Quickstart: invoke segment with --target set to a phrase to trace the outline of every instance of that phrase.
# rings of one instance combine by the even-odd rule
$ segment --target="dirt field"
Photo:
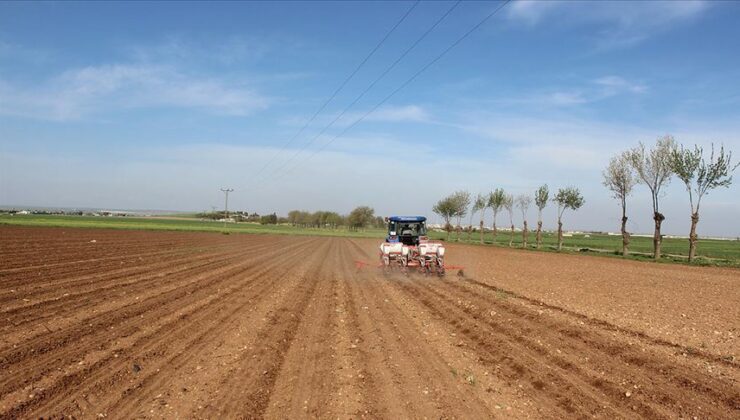
[[[234,417],[300,418],[576,418],[740,418],[740,286],[740,270],[702,268],[468,246],[449,246],[449,263],[466,265],[465,278],[385,277],[371,270],[356,271],[354,260],[376,261],[376,241],[341,238],[0,227],[0,418],[49,416],[211,418]]]

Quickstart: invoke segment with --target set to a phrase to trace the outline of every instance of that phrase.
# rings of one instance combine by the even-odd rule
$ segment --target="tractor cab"
[[[427,234],[426,223],[426,218],[422,216],[393,216],[386,219],[388,227],[386,242],[400,242],[408,246],[418,246],[421,238],[425,238]]]

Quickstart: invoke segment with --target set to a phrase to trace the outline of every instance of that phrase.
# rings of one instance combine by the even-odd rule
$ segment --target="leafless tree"
[[[497,234],[497,216],[504,204],[506,198],[506,194],[503,189],[498,188],[489,195],[488,206],[492,209],[493,213],[493,242],[495,245]]]
[[[652,149],[648,150],[642,142],[636,147],[628,152],[629,160],[637,175],[638,182],[647,186],[651,192],[653,215],[655,226],[653,241],[654,245],[654,259],[660,259],[662,238],[661,233],[661,226],[666,217],[660,212],[659,203],[662,188],[668,184],[673,173],[672,164],[672,157],[676,149],[676,144],[673,136],[667,135],[657,139],[656,143]]]
[[[603,171],[603,185],[607,187],[613,193],[613,197],[620,201],[622,211],[621,226],[621,233],[623,241],[622,252],[623,256],[627,256],[630,237],[626,227],[628,219],[626,211],[626,199],[631,193],[636,182],[630,162],[629,157],[629,153],[626,152],[619,155],[612,157],[607,168]]]
[[[740,164],[731,165],[732,151],[726,153],[722,145],[716,157],[713,143],[708,161],[704,159],[703,149],[696,145],[693,150],[681,148],[673,151],[671,162],[671,167],[677,177],[683,181],[689,194],[691,210],[691,225],[689,239],[689,263],[695,258],[698,238],[696,230],[699,219],[699,208],[703,197],[712,189],[731,186],[732,180],[731,174]]]
[[[433,212],[437,214],[442,217],[445,222],[445,229],[447,233],[446,240],[449,241],[451,227],[450,220],[455,216],[456,212],[456,204],[454,203],[453,194],[438,201],[433,208]]]
[[[538,249],[541,247],[542,237],[542,211],[546,206],[549,199],[549,190],[546,184],[538,188],[535,193],[535,203],[538,208],[538,217],[536,237],[536,245]]]
[[[509,216],[510,221],[511,237],[510,235],[509,247],[511,247],[513,243],[514,235],[514,231],[515,227],[513,222],[514,204],[514,197],[510,194],[506,194],[503,206],[506,209]]]
[[[522,195],[517,196],[516,201],[516,205],[522,213],[523,224],[523,228],[522,233],[523,243],[522,247],[527,249],[528,237],[528,230],[527,213],[533,199],[528,195]]]
[[[467,191],[457,191],[452,195],[452,199],[454,204],[455,210],[454,216],[456,217],[457,221],[456,229],[457,237],[457,241],[461,240],[460,239],[461,223],[462,218],[467,214],[470,206],[471,200],[470,193]]]
[[[553,199],[558,205],[558,252],[562,249],[563,240],[562,219],[565,210],[568,209],[577,210],[583,205],[585,201],[577,188],[573,187],[558,189],[557,193]]]
[[[483,243],[483,224],[484,212],[487,205],[486,197],[479,193],[476,198],[473,204],[472,210],[470,216],[470,227],[469,231],[468,240],[472,239],[471,238],[472,229],[472,221],[474,213],[480,212],[480,223],[481,239],[481,243]]]

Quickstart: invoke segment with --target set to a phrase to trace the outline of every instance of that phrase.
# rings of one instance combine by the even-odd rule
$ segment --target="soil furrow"
[[[156,391],[159,395],[161,381],[171,381],[171,375],[193,358],[198,356],[228,331],[232,325],[229,321],[241,312],[255,299],[265,299],[276,285],[263,280],[263,274],[277,270],[280,266],[277,259],[269,259],[267,263],[256,272],[240,275],[237,282],[230,284],[218,294],[196,302],[160,323],[145,334],[128,340],[130,344],[124,347],[118,345],[114,352],[121,358],[107,358],[101,361],[106,364],[104,369],[95,369],[100,373],[84,377],[82,382],[76,385],[76,400],[95,400],[87,410],[115,413],[119,410],[129,412],[151,402],[147,396]],[[140,366],[141,370],[135,373],[131,368],[132,362]],[[58,406],[53,400],[46,405],[52,407]],[[154,404],[159,405],[165,399],[158,399]],[[304,244],[304,250],[309,248],[311,244]],[[179,322],[186,318],[188,323]],[[65,400],[71,395],[64,395]]]
[[[145,312],[142,316],[157,319],[157,324],[137,331],[130,335],[124,335],[114,342],[106,344],[87,346],[97,349],[101,356],[94,361],[82,359],[84,368],[62,377],[58,387],[68,387],[72,384],[83,380],[91,376],[91,372],[106,375],[113,371],[120,375],[129,370],[122,366],[116,370],[107,365],[114,360],[118,365],[125,364],[124,359],[117,356],[129,349],[141,353],[141,348],[148,345],[156,348],[158,343],[164,343],[170,340],[177,329],[168,328],[169,326],[180,324],[180,328],[190,329],[180,321],[187,319],[193,324],[197,324],[198,320],[203,321],[206,329],[212,320],[208,316],[212,313],[204,309],[209,308],[209,303],[215,302],[227,295],[239,285],[230,284],[215,293],[202,293],[198,295],[193,294],[186,297],[194,303],[177,311],[166,310],[168,306],[182,307],[186,303],[182,300],[170,301],[164,306],[154,307],[154,311],[158,311],[163,315],[158,315],[153,312]],[[252,282],[257,281],[262,274],[269,272],[277,265],[277,260],[268,256],[263,256],[262,260],[269,261],[273,263],[253,273],[244,272]],[[32,408],[35,404],[28,403],[21,408],[25,410]],[[250,269],[258,265],[259,259],[248,265]],[[211,287],[218,285],[219,279],[214,277]],[[218,310],[219,306],[215,305],[212,309]],[[41,401],[41,394],[35,401]],[[231,276],[238,273],[232,270]],[[49,386],[44,389],[49,390],[53,386]],[[159,332],[164,330],[165,334]],[[151,339],[156,336],[156,340]]]
[[[289,349],[296,336],[297,329],[314,294],[318,285],[317,277],[321,270],[322,255],[318,250],[309,271],[302,277],[286,302],[267,317],[266,325],[258,331],[256,342],[260,344],[249,358],[246,354],[235,370],[221,382],[219,388],[224,390],[223,394],[217,397],[216,402],[207,407],[205,415],[222,416],[232,413],[249,413],[249,418],[258,418],[263,416],[268,407],[273,390]]]
[[[207,295],[212,288],[229,281],[230,277],[254,268],[254,262],[243,261],[229,266],[222,267],[216,270],[205,271],[202,275],[187,278],[187,283],[174,287],[163,292],[154,292],[151,296],[113,311],[104,312],[87,325],[80,325],[73,328],[53,332],[30,341],[24,346],[0,352],[0,372],[10,365],[16,365],[22,360],[29,357],[33,359],[33,365],[28,367],[29,371],[36,371],[33,375],[27,374],[21,375],[15,370],[16,380],[32,381],[34,377],[42,376],[46,369],[50,369],[48,360],[65,360],[69,363],[79,356],[77,349],[81,340],[89,347],[98,348],[100,340],[112,340],[106,332],[112,324],[116,326],[116,333],[125,336],[139,330],[137,317],[141,318],[150,311],[154,311],[152,316],[156,318],[158,312],[164,314],[177,307],[178,299],[197,293]],[[277,248],[270,254],[260,255],[257,261],[266,260],[281,253],[281,249]],[[0,394],[8,385],[7,380],[0,380]],[[208,282],[208,278],[216,278],[212,284]],[[39,373],[38,367],[43,368]],[[6,378],[11,379],[9,374]]]
[[[444,278],[382,273],[374,268],[378,241],[370,239],[84,229],[31,228],[0,226],[0,419],[41,417],[106,418],[724,418],[740,417],[740,380],[737,270],[689,267],[684,270],[668,265],[448,244],[448,263],[465,265],[467,276],[457,277],[453,270]],[[365,270],[356,268],[355,259],[371,263]]]

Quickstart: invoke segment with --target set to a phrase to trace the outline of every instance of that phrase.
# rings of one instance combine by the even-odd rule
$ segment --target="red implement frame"
[[[375,264],[359,260],[355,260],[354,262],[357,269],[363,269],[374,266],[377,268],[382,268],[384,264],[380,263]],[[446,270],[463,270],[464,266],[449,265],[445,265],[444,268]],[[411,267],[418,266],[418,263],[413,264],[415,265],[410,264],[407,266]]]

